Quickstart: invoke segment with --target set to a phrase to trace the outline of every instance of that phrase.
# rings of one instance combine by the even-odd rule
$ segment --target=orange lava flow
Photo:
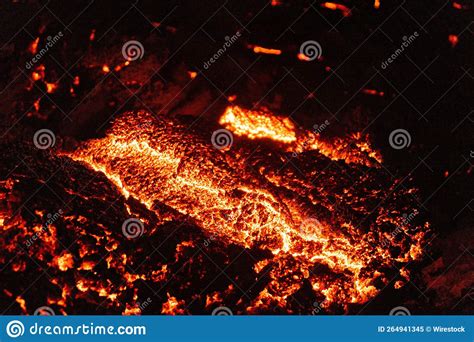
[[[344,139],[340,138],[333,141],[324,140],[320,138],[320,134],[317,130],[311,131],[306,131],[297,128],[290,119],[276,116],[264,109],[260,110],[246,110],[237,106],[227,107],[225,112],[219,120],[219,123],[238,136],[243,136],[250,139],[269,139],[281,143],[285,143],[287,152],[293,152],[300,153],[305,151],[316,150],[325,156],[333,160],[342,160],[348,163],[355,163],[373,166],[376,162],[381,163],[382,159],[380,153],[372,148],[367,136],[355,133],[349,138]],[[327,125],[319,127],[320,131],[325,129]],[[353,141],[356,147],[349,147]]]
[[[250,46],[248,47],[252,48],[255,53],[264,54],[277,55],[281,55],[282,51],[278,49],[268,48],[263,47],[259,46]]]
[[[341,4],[329,2],[324,2],[326,3],[322,3],[321,6],[322,7],[332,10],[340,10],[343,15],[343,16],[347,17],[351,15],[351,10],[346,6]]]
[[[213,147],[210,140],[191,133],[184,126],[168,119],[159,121],[146,111],[126,113],[116,119],[103,138],[90,140],[67,156],[105,174],[121,191],[125,197],[133,197],[154,212],[158,204],[164,204],[189,217],[207,234],[225,243],[270,251],[272,256],[254,265],[256,273],[268,272],[269,282],[244,310],[249,313],[276,306],[285,307],[288,298],[302,288],[304,282],[308,283],[316,295],[325,297],[324,306],[338,305],[346,308],[349,304],[362,304],[374,297],[390,280],[383,270],[389,268],[396,262],[408,262],[420,258],[422,242],[427,226],[414,226],[401,220],[401,212],[388,204],[387,198],[394,193],[395,183],[389,189],[359,190],[360,197],[348,188],[337,194],[328,189],[336,187],[338,179],[332,179],[332,183],[316,185],[309,180],[313,177],[308,172],[308,179],[290,172],[276,173],[270,162],[264,159],[260,168],[256,169],[243,162],[238,149],[233,147],[224,153]],[[226,110],[220,121],[241,135],[250,138],[272,137],[276,141],[304,151],[300,134],[290,120],[264,115],[255,116],[236,107]],[[377,218],[373,223],[362,223],[362,228],[356,226],[359,222],[352,221],[351,216],[338,214],[335,203],[339,201],[359,212],[369,215],[369,201],[386,200],[370,213]],[[339,152],[327,152],[331,146],[320,143],[316,134],[306,134],[311,137],[310,147],[336,159]],[[162,313],[180,313],[183,304],[171,296],[162,309]],[[354,184],[365,182],[370,175],[360,174]],[[409,273],[402,268],[399,275],[408,279]],[[389,238],[396,228],[399,239]],[[360,145],[358,150],[366,153],[369,147]],[[400,190],[394,195],[404,196],[408,195]],[[390,251],[389,246],[397,246],[396,252]],[[389,230],[380,229],[380,226],[391,226]],[[348,162],[352,160],[350,155],[344,155]],[[67,259],[61,265],[68,268]],[[325,172],[317,169],[311,172]]]

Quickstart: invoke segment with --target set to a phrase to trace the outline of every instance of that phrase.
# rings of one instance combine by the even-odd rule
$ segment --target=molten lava
[[[286,308],[288,299],[308,284],[316,296],[325,298],[323,306],[327,309],[365,303],[390,282],[387,270],[394,268],[402,279],[398,285],[409,279],[409,271],[403,266],[421,256],[421,246],[428,229],[428,224],[416,224],[403,218],[403,214],[410,210],[410,198],[416,190],[399,188],[399,184],[384,180],[376,168],[370,167],[381,161],[379,153],[371,148],[367,138],[359,134],[329,142],[321,140],[319,133],[298,128],[288,119],[278,117],[267,111],[247,111],[239,107],[229,107],[218,121],[242,139],[268,139],[283,146],[285,150],[299,153],[290,166],[286,159],[271,152],[264,152],[256,158],[247,147],[236,142],[229,150],[217,150],[210,142],[211,132],[204,136],[191,132],[183,125],[167,118],[156,118],[146,111],[128,112],[115,119],[105,137],[88,141],[67,156],[105,174],[107,178],[117,186],[125,197],[131,197],[141,202],[151,211],[161,216],[158,206],[165,205],[188,217],[212,239],[250,249],[259,249],[272,252],[268,258],[253,265],[256,274],[267,274],[269,280],[265,286],[244,308],[243,312],[252,313],[268,310],[272,307]],[[170,297],[161,310],[165,313],[183,313],[184,303],[178,298]],[[68,257],[63,256],[58,262],[59,267],[66,268],[70,266]],[[352,172],[354,163],[363,168],[364,172]],[[186,243],[182,248],[194,248],[194,243]],[[220,299],[223,293],[211,296]]]
[[[267,110],[246,110],[234,105],[233,107],[228,107],[218,122],[238,136],[243,136],[249,139],[269,139],[279,143],[286,144],[285,149],[289,152],[294,152],[299,153],[312,150],[316,150],[327,157],[333,160],[343,160],[347,163],[354,163],[363,164],[369,166],[374,166],[382,162],[381,154],[372,148],[368,136],[358,133],[354,133],[350,138],[338,138],[333,141],[328,141],[321,139],[320,132],[329,126],[329,121],[320,126],[315,126],[314,131],[307,131],[297,128],[289,118],[284,118],[275,116]],[[355,148],[350,146],[355,143]]]

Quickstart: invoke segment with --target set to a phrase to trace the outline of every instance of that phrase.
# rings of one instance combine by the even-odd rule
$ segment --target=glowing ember
[[[378,96],[384,96],[384,92],[375,90],[376,89],[363,89],[362,91],[364,94]]]
[[[39,41],[39,37],[37,38],[32,42],[30,44],[28,49],[31,54],[36,54],[38,47]]]
[[[95,36],[96,30],[94,29],[92,29],[91,34],[90,32],[89,39],[90,41],[94,41],[95,40]]]
[[[51,93],[55,92],[58,86],[57,84],[53,83],[51,83],[45,82],[47,89],[47,93]]]
[[[312,59],[304,54],[302,53],[298,53],[297,57],[299,60],[306,61],[312,61]]]
[[[289,152],[301,152],[313,150],[317,150],[322,154],[334,160],[343,160],[348,163],[357,163],[372,166],[376,162],[381,163],[382,159],[378,151],[371,148],[368,137],[357,133],[353,134],[352,137],[343,139],[339,138],[331,142],[322,140],[318,131],[323,127],[319,128],[314,131],[307,131],[296,128],[292,121],[287,118],[278,117],[263,109],[259,111],[245,110],[237,106],[228,107],[218,122],[238,136],[244,136],[250,139],[269,139],[286,145],[285,149]],[[355,148],[349,146],[355,141]]]
[[[346,6],[341,4],[329,2],[326,2],[321,4],[322,7],[332,10],[338,10],[342,12],[343,16],[347,17],[351,15],[351,10]]]
[[[391,268],[392,263],[403,263],[420,258],[420,247],[428,226],[417,226],[405,221],[389,198],[395,196],[397,202],[415,190],[396,189],[396,184],[383,188],[370,189],[366,184],[375,174],[359,174],[359,180],[350,179],[345,183],[342,175],[326,184],[311,181],[317,173],[326,174],[320,162],[308,164],[307,179],[289,169],[278,165],[278,159],[263,158],[259,163],[258,172],[243,161],[246,157],[244,150],[233,148],[224,153],[214,148],[208,139],[201,139],[176,122],[167,120],[159,121],[153,116],[144,111],[127,113],[116,119],[104,138],[89,141],[76,151],[68,154],[72,159],[83,162],[93,169],[104,173],[122,192],[124,196],[134,198],[159,215],[155,208],[161,203],[191,218],[206,234],[227,244],[236,244],[250,249],[258,248],[270,251],[274,257],[255,265],[257,273],[267,265],[272,265],[268,272],[269,283],[245,309],[249,314],[275,306],[285,307],[288,297],[296,293],[305,281],[309,283],[314,292],[325,297],[325,306],[337,305],[345,307],[352,303],[363,303],[376,295],[389,281],[382,270]],[[290,120],[274,117],[268,112],[247,112],[233,106],[224,113],[220,123],[227,123],[243,136],[267,137],[283,144],[301,147],[299,133]],[[162,313],[185,314],[183,301],[168,295],[168,301],[162,305]],[[183,251],[196,246],[193,242],[184,241],[176,247],[177,259]],[[369,215],[375,219],[361,221],[363,227],[358,227],[354,217]],[[313,134],[310,146],[318,145],[317,134]],[[384,205],[371,209],[370,203],[382,201]],[[359,143],[358,150],[367,152],[369,147]],[[390,238],[394,231],[401,232],[397,238]],[[409,275],[405,269],[401,275],[406,280]],[[344,212],[337,208],[345,205]],[[159,276],[166,276],[166,269]]]
[[[249,45],[249,48],[252,48],[255,53],[261,54],[280,55],[281,55],[282,51],[278,49],[268,48],[263,47],[255,45]]]
[[[458,44],[459,40],[458,36],[452,34],[448,36],[448,39],[452,47],[454,47]]]

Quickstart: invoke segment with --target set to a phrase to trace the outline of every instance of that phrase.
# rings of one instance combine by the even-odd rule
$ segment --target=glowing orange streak
[[[298,53],[297,58],[302,61],[310,61],[313,60],[309,57],[302,53]]]
[[[361,91],[365,94],[371,95],[384,96],[384,92],[378,91],[374,89],[364,89]]]
[[[277,55],[281,55],[282,51],[278,49],[267,48],[259,46],[253,46],[253,51],[256,53],[266,54]],[[252,47],[251,45],[250,47]]]
[[[258,112],[244,112],[239,106],[235,106],[231,107],[228,107],[219,120],[220,124],[225,126],[232,130],[235,135],[245,135],[248,139],[266,138],[270,138],[273,140],[286,143],[291,143],[296,142],[295,127],[291,120],[287,118],[280,119],[267,115],[258,115]],[[248,113],[255,113],[255,115],[245,115]]]
[[[32,42],[30,44],[28,49],[32,54],[36,54],[38,47],[39,41],[39,37],[37,38]]]
[[[350,16],[351,14],[351,10],[347,7],[344,5],[336,3],[328,2],[324,2],[326,3],[322,3],[321,6],[332,10],[340,10],[345,17]]]
[[[366,137],[355,134],[350,139],[336,139],[332,142],[322,140],[317,132],[298,130],[290,119],[275,116],[266,110],[246,110],[238,106],[229,106],[219,120],[219,123],[238,136],[244,136],[250,139],[269,139],[286,144],[287,151],[299,153],[312,150],[317,150],[324,155],[334,160],[343,160],[347,163],[357,163],[372,166],[374,163],[369,160],[367,156],[381,163],[382,159],[379,153],[372,149]],[[349,147],[355,139],[358,149],[351,148]]]

